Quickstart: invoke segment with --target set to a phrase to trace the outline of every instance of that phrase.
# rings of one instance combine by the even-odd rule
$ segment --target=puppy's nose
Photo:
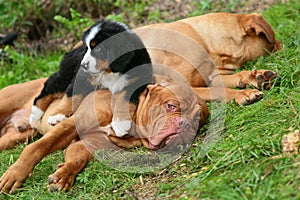
[[[80,65],[84,70],[88,70],[89,62],[83,62],[85,63],[81,63],[81,65]]]

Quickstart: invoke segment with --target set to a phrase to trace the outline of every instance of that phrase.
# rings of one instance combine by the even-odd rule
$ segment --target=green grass
[[[38,52],[29,52],[22,50],[19,52],[14,49],[10,47],[6,47],[6,57],[0,57],[0,89],[6,86],[31,80],[43,77],[48,77],[52,73],[56,71],[58,67],[63,54],[62,52],[56,52],[41,54],[36,53]]]
[[[246,69],[270,69],[278,72],[280,76],[270,91],[264,91],[264,98],[255,104],[247,106],[239,106],[232,104],[226,104],[226,115],[224,125],[225,129],[221,132],[221,136],[210,150],[203,155],[201,136],[196,139],[192,148],[178,161],[162,170],[150,173],[131,173],[114,170],[96,161],[90,162],[78,177],[72,190],[68,192],[62,192],[50,193],[47,188],[47,176],[54,172],[57,164],[63,161],[62,151],[56,152],[46,157],[35,169],[32,177],[28,179],[15,195],[0,195],[0,199],[120,199],[133,199],[137,197],[155,197],[159,199],[294,199],[300,199],[300,156],[282,156],[281,139],[284,134],[300,128],[300,32],[299,28],[300,20],[300,2],[295,0],[283,5],[275,5],[263,13],[264,17],[271,23],[275,30],[277,36],[283,43],[284,49],[269,56],[262,57],[246,65]],[[55,71],[61,56],[61,52],[51,53],[41,57],[35,54],[29,56],[24,52],[10,55],[14,58],[19,58],[12,63],[2,62],[0,66],[0,88],[10,84],[26,81],[40,77],[44,77]],[[0,174],[4,173],[7,168],[17,159],[25,145],[21,145],[11,150],[0,153],[1,166]],[[206,129],[200,132],[204,134]]]

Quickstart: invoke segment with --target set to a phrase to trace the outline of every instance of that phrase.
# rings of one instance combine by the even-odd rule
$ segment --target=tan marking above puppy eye
[[[90,42],[90,47],[92,48],[96,46],[96,42],[93,40],[91,41]]]

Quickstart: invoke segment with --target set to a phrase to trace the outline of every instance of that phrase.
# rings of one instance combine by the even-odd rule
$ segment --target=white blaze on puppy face
[[[87,67],[84,67],[88,72],[93,73],[98,73],[99,71],[100,70],[96,68],[97,62],[96,58],[91,55],[92,50],[90,46],[90,42],[94,39],[97,33],[101,30],[101,25],[103,24],[99,24],[99,25],[92,28],[89,33],[85,39],[85,43],[86,43],[88,49],[83,58],[81,62],[81,65]]]

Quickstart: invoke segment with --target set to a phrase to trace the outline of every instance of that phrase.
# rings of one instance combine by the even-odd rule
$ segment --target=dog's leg
[[[262,98],[263,94],[261,91],[255,89],[249,90],[251,89],[243,90],[236,90],[228,88],[218,87],[211,87],[207,88],[193,88],[194,92],[201,98],[206,101],[224,101],[229,102],[233,99],[237,104],[242,105],[247,105],[252,103]]]
[[[146,85],[153,82],[152,75],[150,79],[148,74],[152,74],[152,70],[148,65],[144,65],[143,67],[139,67],[139,73],[145,73],[139,78],[132,78],[136,80],[130,81],[128,86],[123,89],[123,91],[113,94],[112,100],[113,118],[111,123],[112,127],[115,132],[116,136],[121,137],[128,133],[132,125],[132,116],[135,111],[138,104],[140,94],[146,89]],[[137,70],[133,70],[134,73],[137,73]],[[134,77],[134,74],[129,75]],[[151,70],[149,73],[149,67]]]
[[[41,119],[51,102],[55,99],[61,98],[63,95],[68,85],[68,80],[61,80],[60,81],[61,77],[59,77],[58,73],[56,73],[49,77],[49,78],[45,83],[44,87],[41,92],[34,100],[31,113],[30,116],[30,123],[34,128],[36,124],[36,123]]]
[[[20,109],[10,114],[9,119],[6,123],[8,123],[3,127],[1,128],[0,133],[0,151],[11,148],[19,143],[21,143],[25,142],[29,140],[33,137],[37,135],[37,132],[32,130],[31,125],[30,127],[29,120],[30,109],[29,107]]]
[[[87,163],[93,156],[93,154],[86,148],[85,144],[81,141],[77,141],[69,146],[65,151],[64,153],[65,157],[65,162],[60,164],[57,166],[57,170],[53,174],[49,176],[48,180],[48,184],[50,191],[57,191],[63,190],[65,191],[70,189],[73,185],[76,176],[84,167]]]
[[[25,180],[31,173],[37,163],[41,161],[45,156],[59,149],[64,148],[74,139],[79,135],[77,133],[87,134],[98,127],[105,127],[110,123],[112,118],[111,107],[111,93],[105,90],[96,92],[97,95],[91,94],[93,96],[85,99],[80,105],[75,114],[58,124],[39,140],[29,145],[24,149],[19,158],[3,175],[0,179],[0,192],[11,193],[21,186]],[[99,140],[91,140],[99,144],[107,144],[109,140]],[[84,139],[84,135],[80,137]],[[101,102],[96,104],[95,102]]]
[[[33,104],[32,111],[30,117],[30,121],[33,126],[39,121],[50,104],[54,99],[61,98],[71,82],[75,79],[82,59],[85,52],[84,46],[80,46],[77,48],[72,50],[72,51],[65,54],[60,64],[58,71],[50,76],[45,83],[43,88],[41,92],[35,99]]]
[[[77,75],[72,81],[66,90],[66,94],[63,97],[60,103],[51,113],[51,114],[48,119],[48,123],[51,125],[55,125],[60,122],[65,120],[66,118],[71,116],[77,109],[84,97],[96,89],[91,83],[91,76],[83,71],[84,70],[79,70]]]
[[[30,140],[37,135],[37,132],[32,131],[32,129],[29,129],[23,132],[21,132],[14,127],[10,127],[5,130],[5,134],[0,138],[0,152],[4,150],[9,149],[15,146],[20,143],[26,142],[29,140]]]
[[[11,85],[4,88],[0,90],[0,121],[3,122],[12,117],[12,115],[13,115],[20,110],[25,110],[29,109],[29,113],[30,113],[30,106],[28,109],[28,106],[32,105],[34,99],[39,93],[43,87],[44,83],[47,80],[43,78],[35,80],[19,84]]]
[[[72,144],[66,149],[64,153],[65,157],[65,162],[57,166],[57,170],[53,174],[49,176],[48,181],[48,186],[51,191],[69,190],[73,185],[75,179],[78,173],[82,170],[89,160],[93,158],[94,153],[99,149],[114,149],[118,147],[114,146],[107,137],[106,134],[100,131],[94,132],[90,132],[88,131],[80,135],[80,140]]]
[[[268,70],[255,70],[251,71],[242,71],[234,74],[224,75],[218,75],[214,77],[210,85],[212,87],[218,87],[239,88],[244,88],[248,85],[252,86],[259,90],[264,89],[270,89],[272,85],[272,81],[276,78],[277,74],[278,73]]]
[[[132,124],[131,111],[135,111],[135,105],[125,99],[126,92],[120,92],[122,93],[114,94],[113,99],[113,107],[112,105],[113,111],[113,118],[111,124],[113,129],[114,129],[116,136],[121,137],[127,134],[128,134]]]
[[[71,97],[69,97],[66,95],[64,95],[64,96],[57,107],[55,109],[48,118],[48,124],[52,125],[56,125],[58,123],[63,121],[72,115],[78,107],[84,97],[82,96],[84,95],[75,95]]]
[[[23,151],[18,159],[3,175],[0,179],[0,192],[11,193],[21,186],[27,177],[30,176],[36,164],[42,160],[45,156],[52,152],[65,147],[74,139],[75,139],[77,135],[76,128],[74,124],[74,120],[72,116],[62,123],[59,124],[40,139],[37,141],[27,146]]]

